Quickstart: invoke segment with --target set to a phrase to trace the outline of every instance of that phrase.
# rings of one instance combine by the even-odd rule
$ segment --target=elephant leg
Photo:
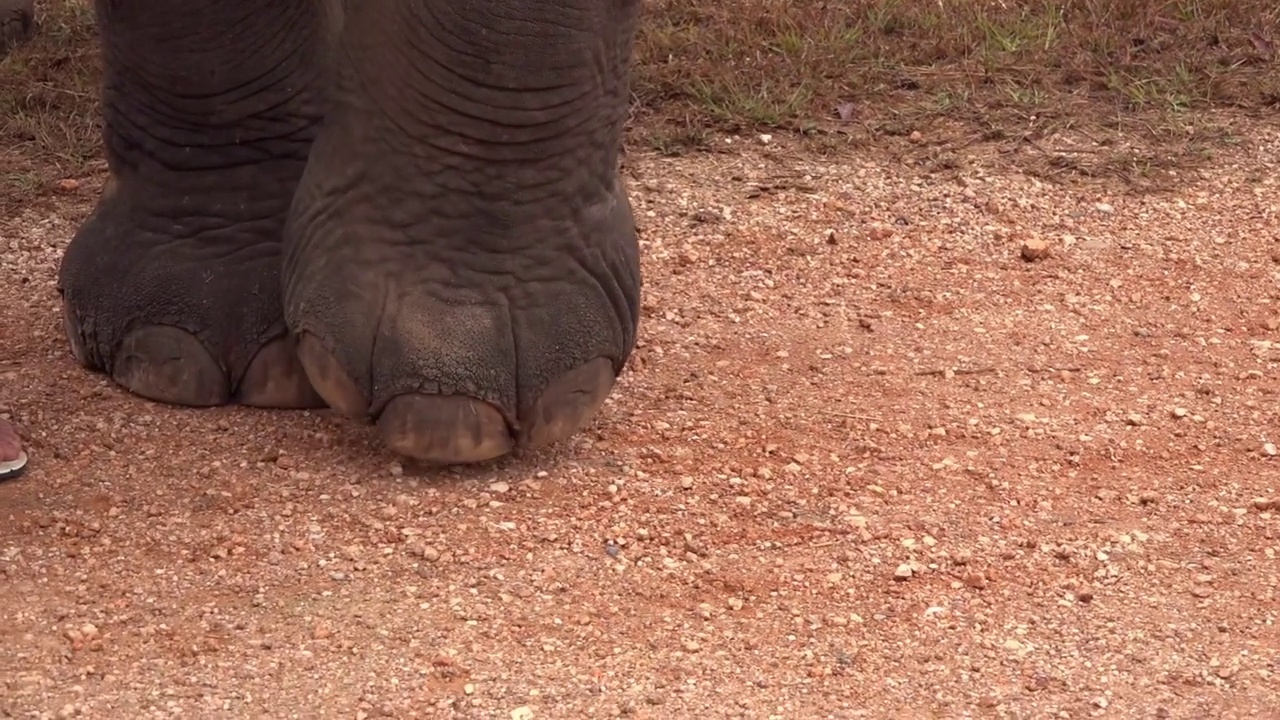
[[[76,358],[88,368],[104,371],[126,389],[151,399],[192,407],[234,403],[273,407],[322,406],[303,373],[282,316],[279,271],[282,227],[323,111],[326,6],[304,0],[98,0],[96,7],[104,69],[102,135],[111,176],[95,209],[71,240],[59,271],[66,330]]]
[[[376,418],[384,440],[395,452],[444,464],[474,462],[562,440],[583,426],[604,402],[635,343],[641,280],[632,210],[618,171],[618,154],[628,101],[628,75],[639,0],[363,0],[348,3],[337,61],[334,103],[317,138],[286,226],[283,274],[286,321],[298,338],[300,358],[315,388],[331,406],[351,415]]]
[[[30,39],[34,30],[34,0],[0,0],[0,58],[4,57],[13,49]]]

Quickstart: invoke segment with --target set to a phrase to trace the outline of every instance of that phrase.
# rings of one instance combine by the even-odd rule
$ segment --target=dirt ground
[[[0,490],[0,713],[14,718],[919,718],[1280,718],[1280,206],[1280,131],[1241,121],[1238,143],[1164,193],[1136,195],[1115,184],[1052,184],[991,167],[979,154],[941,173],[876,150],[808,157],[780,138],[719,139],[724,151],[671,158],[631,154],[626,164],[643,233],[646,290],[641,345],[602,418],[563,448],[490,466],[440,471],[404,464],[376,446],[371,430],[322,413],[172,409],[131,397],[75,365],[64,342],[54,279],[61,252],[103,179],[89,176],[54,205],[35,205],[0,224],[0,406],[28,439],[32,471]]]

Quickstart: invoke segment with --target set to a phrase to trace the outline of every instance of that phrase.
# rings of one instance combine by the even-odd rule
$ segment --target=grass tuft
[[[871,141],[912,129],[951,127],[953,137],[1001,138],[1021,144],[1071,130],[1110,144],[1112,136],[1126,135],[1124,157],[1105,152],[1090,163],[1058,156],[1038,170],[1133,177],[1155,169],[1202,161],[1223,130],[1205,121],[1203,110],[1229,109],[1268,113],[1280,106],[1280,73],[1273,43],[1280,42],[1280,5],[1268,0],[703,0],[648,0],[638,43],[634,90],[638,107],[633,138],[663,152],[689,151],[678,139],[697,145],[717,131],[783,130],[861,133]]]
[[[88,1],[38,2],[36,38],[0,59],[0,208],[55,190],[58,179],[84,176],[100,161],[100,116],[97,103],[99,74],[92,8]]]

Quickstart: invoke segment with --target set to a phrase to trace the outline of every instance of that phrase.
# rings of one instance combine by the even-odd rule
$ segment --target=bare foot
[[[21,441],[16,431],[10,423],[0,418],[0,481],[15,478],[22,474],[27,463],[27,457],[22,448]]]

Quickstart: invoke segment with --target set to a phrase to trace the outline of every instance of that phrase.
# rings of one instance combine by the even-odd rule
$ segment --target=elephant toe
[[[76,319],[76,315],[72,306],[64,296],[62,303],[63,328],[73,356],[83,367],[94,369],[101,369],[91,356],[82,331],[80,324]]]
[[[614,364],[607,358],[597,358],[560,375],[547,386],[523,415],[520,446],[534,449],[557,443],[570,437],[586,425],[602,406],[612,389],[616,379]]]
[[[346,372],[337,358],[325,348],[322,342],[316,336],[303,331],[297,338],[297,355],[306,374],[315,390],[331,408],[351,417],[360,418],[367,416],[371,401]]]
[[[410,393],[394,397],[379,416],[378,425],[384,442],[392,451],[424,461],[442,464],[464,464],[488,461],[509,453],[515,443],[503,414],[495,407],[481,400],[459,395],[433,395]]]
[[[231,388],[224,370],[199,339],[187,331],[168,325],[150,325],[134,330],[125,336],[112,364],[111,375],[116,382],[137,395],[161,402],[200,407],[226,404],[231,396]]]
[[[292,336],[286,335],[267,343],[254,356],[239,384],[236,397],[240,403],[249,406],[271,408],[315,408],[325,406],[325,401],[312,386],[300,360],[296,342]]]

